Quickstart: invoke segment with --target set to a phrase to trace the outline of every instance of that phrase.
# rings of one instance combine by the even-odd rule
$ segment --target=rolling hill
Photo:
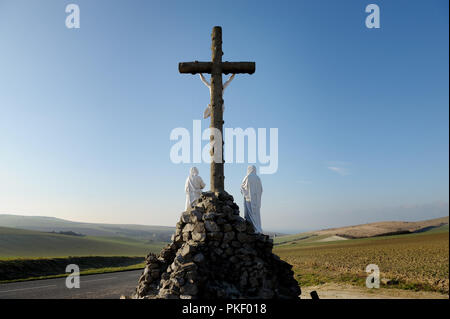
[[[430,231],[437,228],[442,227],[449,224],[449,216],[445,217],[415,222],[408,222],[392,221],[378,222],[337,228],[333,228],[316,231],[278,237],[274,239],[274,244],[280,244],[292,242],[319,242],[336,241],[350,239],[367,238],[393,235],[414,233]]]
[[[53,217],[31,216],[25,216],[5,214],[0,214],[0,227],[5,227],[44,232],[66,232],[71,231],[89,236],[106,237],[124,237],[147,241],[162,242],[168,242],[175,229],[174,227],[160,226],[135,225],[121,224],[111,224],[91,223],[75,222]]]
[[[137,239],[116,237],[103,237],[87,236],[83,237],[48,233],[4,227],[0,227],[0,259],[7,259],[22,258],[53,257],[82,256],[144,256],[150,252],[158,252],[166,244],[159,242],[145,242]]]

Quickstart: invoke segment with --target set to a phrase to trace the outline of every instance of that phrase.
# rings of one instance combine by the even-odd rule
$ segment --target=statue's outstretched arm
[[[203,74],[200,73],[200,77],[202,82],[209,88],[211,88],[210,83],[204,78]]]
[[[232,74],[229,79],[225,82],[223,86],[223,90],[225,90],[225,89],[234,78],[235,76],[235,74]]]

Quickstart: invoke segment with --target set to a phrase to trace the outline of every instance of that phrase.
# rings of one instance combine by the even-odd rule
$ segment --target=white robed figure
[[[185,210],[189,210],[187,209],[190,208],[192,203],[201,196],[202,190],[205,186],[205,184],[202,179],[198,174],[199,174],[198,170],[195,166],[190,169],[190,173],[186,181],[185,186],[186,197]]]
[[[236,74],[232,74],[230,77],[223,85],[222,96],[226,88],[234,78]],[[203,74],[200,73],[200,77],[203,83],[209,88],[210,92],[210,97],[211,95],[211,84],[204,78]],[[209,104],[205,110],[204,113],[204,119],[208,118],[211,114],[211,104]],[[225,109],[225,106],[223,104],[222,109],[222,113]]]
[[[262,233],[261,220],[260,212],[261,204],[261,196],[263,191],[262,184],[260,179],[256,173],[256,167],[252,165],[247,168],[247,174],[243,180],[241,186],[241,192],[244,197],[244,203],[245,219],[252,223],[257,233]]]

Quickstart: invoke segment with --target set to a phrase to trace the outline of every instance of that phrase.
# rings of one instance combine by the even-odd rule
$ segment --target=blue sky
[[[261,176],[264,188],[262,214],[263,229],[290,232],[383,220],[418,220],[448,215],[449,169],[449,84],[448,1],[150,1],[50,0],[42,1],[0,0],[0,213],[53,216],[77,221],[174,225],[184,207],[184,182],[191,164],[173,164],[168,155],[174,142],[168,138],[172,129],[182,126],[192,131],[192,120],[199,120],[209,100],[208,91],[196,76],[178,74],[178,61],[210,60],[210,34],[213,26],[222,25],[224,61],[256,61],[256,74],[237,76],[225,93],[225,127],[279,128],[279,166],[277,174]],[[226,164],[226,188],[241,206],[239,189],[247,164]],[[70,3],[78,4],[81,11],[81,29],[65,28],[65,6]],[[365,7],[371,3],[379,4],[381,12],[381,29],[367,29]],[[209,164],[195,164],[209,186]],[[202,120],[203,129],[210,121]]]

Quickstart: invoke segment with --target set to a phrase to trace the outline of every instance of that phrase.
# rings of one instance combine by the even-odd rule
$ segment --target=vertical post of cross
[[[219,26],[214,26],[212,33],[212,62],[201,62],[197,61],[191,62],[180,62],[178,68],[180,73],[188,74],[207,73],[211,74],[211,95],[210,99],[211,111],[211,119],[210,126],[211,132],[210,137],[210,141],[213,147],[211,149],[211,164],[210,173],[211,177],[210,182],[211,191],[218,192],[224,191],[224,180],[223,123],[223,93],[222,74],[253,74],[255,71],[255,62],[222,62],[222,28]]]
[[[222,65],[222,58],[223,54],[222,49],[222,30],[220,26],[214,26],[212,33],[212,59],[211,82],[211,106],[212,110],[211,115],[211,120],[210,129],[214,128],[220,131],[221,141],[215,141],[216,152],[217,151],[221,152],[218,163],[215,161],[216,157],[214,155],[214,148],[211,148],[211,163],[210,172],[211,176],[210,185],[212,191],[217,192],[224,191],[224,172],[223,131],[223,113],[222,109],[224,101],[223,102]],[[214,136],[213,132],[211,131],[210,139],[219,138]],[[217,148],[221,148],[218,151]]]

